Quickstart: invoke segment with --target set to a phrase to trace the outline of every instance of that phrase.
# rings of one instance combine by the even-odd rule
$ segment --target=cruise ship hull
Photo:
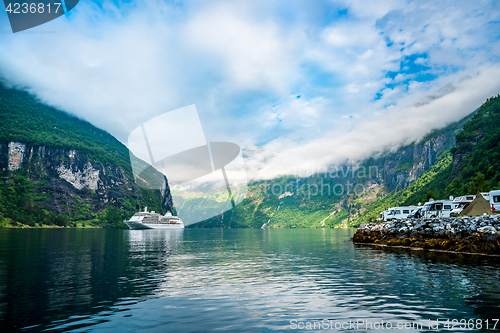
[[[181,224],[148,224],[140,222],[132,221],[124,221],[125,224],[132,230],[143,230],[147,229],[166,230],[181,230],[185,227]]]

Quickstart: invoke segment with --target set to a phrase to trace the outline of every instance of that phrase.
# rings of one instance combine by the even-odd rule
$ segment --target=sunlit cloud
[[[458,120],[479,106],[487,98],[499,93],[500,7],[496,1],[472,2],[393,1],[238,1],[182,2],[156,1],[81,3],[68,15],[31,30],[37,33],[1,34],[0,73],[9,83],[27,89],[43,101],[89,121],[125,142],[132,129],[162,113],[189,105],[196,104],[207,140],[235,142],[241,146],[257,147],[246,162],[253,178],[267,178],[290,172],[286,167],[293,165],[295,169],[325,166],[347,160],[354,161],[420,139],[432,130]],[[0,30],[9,31],[7,16],[0,16]],[[454,87],[446,95],[438,92],[444,87]]]

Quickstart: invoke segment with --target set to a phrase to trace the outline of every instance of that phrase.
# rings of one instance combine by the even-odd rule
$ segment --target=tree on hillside
[[[485,175],[479,172],[473,179],[469,187],[469,194],[474,194],[478,192],[476,191],[485,192],[489,192],[491,189],[489,184],[485,179]]]
[[[435,193],[434,195],[433,191],[429,190],[426,195],[423,201],[423,203],[428,202],[431,198],[434,199],[436,198]]]

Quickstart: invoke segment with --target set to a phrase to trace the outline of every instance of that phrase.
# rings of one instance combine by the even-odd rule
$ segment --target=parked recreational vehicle
[[[406,217],[409,218],[421,218],[423,215],[423,206],[415,206],[415,209]]]
[[[416,206],[406,206],[404,207],[396,207],[390,208],[388,209],[389,213],[387,214],[386,221],[397,219],[404,219],[408,218],[408,215],[420,207]]]
[[[432,199],[424,204],[423,213],[423,217],[427,218],[446,217],[450,217],[450,214],[453,208],[455,208],[452,200],[434,200]]]
[[[450,217],[455,217],[459,215],[476,197],[476,195],[468,195],[464,196],[456,197],[453,201],[453,203],[454,207],[450,213]]]
[[[389,212],[389,210],[385,210],[385,211],[380,212],[378,221],[388,221],[387,219]]]
[[[500,213],[500,190],[489,191],[489,200],[491,207],[492,212],[497,214]]]

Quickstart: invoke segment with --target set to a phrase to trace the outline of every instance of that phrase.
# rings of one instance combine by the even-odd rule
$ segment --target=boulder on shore
[[[487,216],[450,218],[418,219],[407,219],[381,223],[362,223],[352,238],[353,243],[379,244],[390,246],[403,246],[415,248],[431,249],[451,251],[500,255],[500,215],[491,215]]]

